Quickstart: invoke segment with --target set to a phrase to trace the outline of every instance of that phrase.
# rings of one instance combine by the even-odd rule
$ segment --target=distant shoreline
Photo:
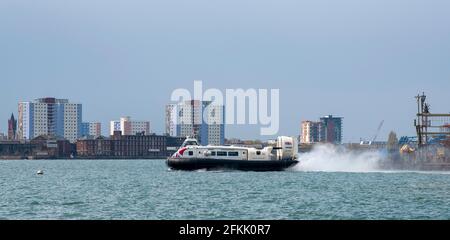
[[[30,158],[32,159],[26,158],[0,158],[0,161],[30,161],[49,160],[49,161],[56,160],[65,160],[63,161],[70,160],[68,161],[77,160],[84,160],[88,161],[97,160],[166,160],[166,157],[162,157],[136,158],[122,158],[112,157],[108,158],[104,157],[106,158]]]

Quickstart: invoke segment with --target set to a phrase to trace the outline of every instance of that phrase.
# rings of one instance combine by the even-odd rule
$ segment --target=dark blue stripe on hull
[[[259,161],[245,160],[235,160],[213,159],[181,159],[169,158],[167,161],[167,165],[171,168],[177,170],[191,170],[206,169],[210,170],[221,169],[231,169],[247,171],[281,171],[285,169],[293,166],[299,162],[295,160],[263,160]]]

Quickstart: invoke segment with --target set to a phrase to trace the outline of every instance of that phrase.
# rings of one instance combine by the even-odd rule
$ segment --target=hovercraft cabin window
[[[188,154],[189,156],[193,156],[193,151],[189,151]]]
[[[216,152],[211,152],[211,156],[216,156]]]
[[[227,156],[227,152],[222,151],[218,151],[217,154],[217,156]]]
[[[240,154],[237,152],[228,152],[228,156],[237,156]]]

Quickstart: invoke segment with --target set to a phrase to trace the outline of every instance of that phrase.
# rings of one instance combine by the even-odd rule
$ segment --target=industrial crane
[[[361,141],[360,145],[372,145],[373,141],[374,143],[375,141],[376,140],[381,129],[384,123],[384,121],[383,119],[380,123],[374,136],[372,139],[373,140],[367,141]]]
[[[377,129],[377,131],[370,144],[374,142],[375,142],[376,139],[384,123],[384,120],[382,120],[379,125]]]

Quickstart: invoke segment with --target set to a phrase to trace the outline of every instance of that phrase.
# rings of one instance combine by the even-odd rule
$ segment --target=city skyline
[[[117,120],[93,121],[85,120],[83,115],[82,124],[92,123],[99,124],[100,128],[101,136],[109,136],[113,134],[106,134],[111,132],[111,124]],[[258,135],[245,137],[237,136],[227,136],[227,132],[225,132],[225,139],[254,139],[269,140],[271,136],[267,137]],[[167,134],[167,126],[166,119],[164,119],[164,125],[163,129],[158,129],[157,131],[151,130],[148,131],[149,134],[157,134],[162,135]],[[297,136],[301,137],[302,127],[302,123],[306,121],[306,122],[311,121],[314,117],[306,119],[303,119],[299,122],[297,130],[297,133],[291,134],[289,135],[293,136]],[[345,141],[346,137],[347,131],[344,133],[342,139],[344,139],[341,143],[350,142],[358,142],[365,138],[363,137],[357,138],[351,140]],[[6,127],[6,133],[0,126],[0,133],[6,136],[8,135],[8,126],[7,122],[11,119],[4,120]],[[404,134],[399,136],[415,136],[414,128],[409,135]],[[380,141],[384,141],[387,140],[387,135],[385,136],[379,136]],[[251,126],[248,124],[243,125],[238,125],[237,128],[245,128],[245,126]],[[15,116],[19,116],[19,111],[11,113]],[[48,97],[35,98],[33,101],[41,99],[50,98]],[[144,120],[149,124],[154,120],[148,119]],[[392,131],[396,132],[396,130],[393,129],[389,130],[384,130],[388,133]],[[79,101],[74,101],[78,104],[80,104]],[[168,105],[166,104],[164,108],[166,109]],[[365,137],[369,138],[372,136],[367,136]],[[318,116],[314,118],[321,117]],[[17,104],[20,105],[20,102]],[[85,105],[81,103],[81,105]],[[326,117],[327,115],[323,115]],[[165,116],[162,117],[165,118]],[[174,104],[169,104],[170,105]]]
[[[0,132],[7,134],[6,121],[12,113],[17,114],[17,102],[48,96],[70,99],[83,104],[84,121],[102,122],[104,134],[108,132],[108,121],[119,116],[130,116],[152,122],[153,132],[164,134],[164,112],[172,91],[180,87],[191,87],[194,80],[203,80],[206,88],[249,88],[280,89],[280,135],[299,135],[301,121],[312,119],[331,114],[345,117],[345,132],[343,142],[357,142],[361,138],[370,138],[376,132],[379,121],[386,121],[379,135],[379,140],[385,140],[392,129],[400,136],[415,136],[413,121],[416,113],[414,95],[425,91],[430,98],[432,112],[450,112],[446,105],[450,100],[447,90],[450,86],[450,27],[449,2],[416,0],[372,1],[362,4],[357,0],[329,1],[279,1],[275,4],[268,1],[230,1],[215,3],[204,1],[145,2],[129,1],[125,4],[119,2],[99,1],[92,3],[69,1],[62,3],[47,0],[35,5],[7,0],[0,3],[0,51],[0,77],[2,86],[0,118]],[[245,125],[226,126],[226,137],[246,139],[265,138],[259,135],[259,126]]]

